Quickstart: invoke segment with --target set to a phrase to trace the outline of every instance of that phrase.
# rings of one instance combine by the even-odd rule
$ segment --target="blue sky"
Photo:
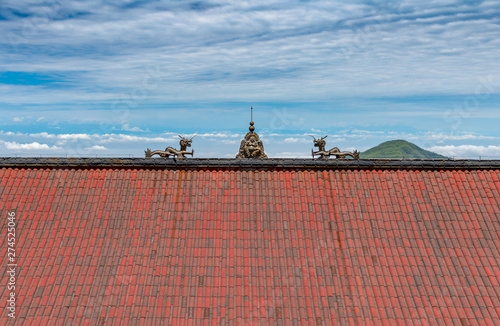
[[[405,139],[427,149],[453,157],[500,157],[500,59],[500,8],[496,1],[268,1],[101,1],[68,1],[2,0],[0,7],[0,156],[143,156],[145,148],[158,149],[178,145],[178,135],[198,134],[193,143],[196,157],[235,157],[241,139],[248,129],[250,105],[254,107],[254,122],[270,157],[310,157],[312,142],[308,134],[319,136],[329,135],[327,145],[347,150],[365,150],[387,140]]]

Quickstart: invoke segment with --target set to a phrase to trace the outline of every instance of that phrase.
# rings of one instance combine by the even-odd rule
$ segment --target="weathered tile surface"
[[[457,170],[410,169],[406,170],[302,169],[153,169],[136,167],[122,168],[33,168],[9,167],[0,169],[0,205],[2,234],[6,235],[6,213],[13,209],[17,214],[18,295],[16,324],[37,325],[139,325],[383,325],[500,325],[500,171],[495,169]],[[5,307],[7,274],[1,273],[0,297]],[[4,239],[0,255],[6,271],[6,243]],[[7,312],[3,309],[0,324],[7,324]]]

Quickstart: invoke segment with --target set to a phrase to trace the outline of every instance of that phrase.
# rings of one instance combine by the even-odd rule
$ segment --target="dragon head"
[[[314,136],[310,135],[314,140],[313,140],[315,148],[316,147],[324,147],[326,145],[326,141],[323,139],[327,138],[327,135],[319,139],[316,139]]]
[[[193,141],[194,137],[196,137],[197,134],[196,134],[191,138],[190,139],[183,137],[180,135],[178,136],[181,138],[180,143],[179,143],[181,147],[183,146],[187,147],[191,147],[192,139]]]

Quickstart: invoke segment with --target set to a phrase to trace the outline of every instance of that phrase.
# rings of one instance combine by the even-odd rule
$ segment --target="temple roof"
[[[2,229],[7,230],[6,213],[15,210],[18,265],[17,310],[15,324],[162,324],[166,325],[209,324],[223,325],[242,324],[284,325],[385,324],[500,325],[500,161],[228,159],[0,158],[0,210],[4,216]],[[0,297],[7,298],[7,286],[1,286]],[[4,310],[0,322],[5,325],[9,318]],[[7,257],[5,245],[1,247],[1,256]]]
[[[316,168],[365,169],[496,169],[500,168],[500,160],[438,160],[408,159],[404,160],[396,159],[377,159],[347,160],[333,159],[326,160],[274,158],[263,159],[227,158],[187,158],[181,159],[167,158],[68,158],[54,157],[50,158],[34,157],[0,157],[0,167],[108,167],[115,168],[124,167],[163,168],[223,168],[290,168],[309,169]]]

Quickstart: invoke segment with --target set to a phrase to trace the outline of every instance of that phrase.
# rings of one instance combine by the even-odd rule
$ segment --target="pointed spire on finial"
[[[253,107],[251,107],[251,118],[250,125],[249,129],[251,133],[252,132],[255,130],[253,119]]]

